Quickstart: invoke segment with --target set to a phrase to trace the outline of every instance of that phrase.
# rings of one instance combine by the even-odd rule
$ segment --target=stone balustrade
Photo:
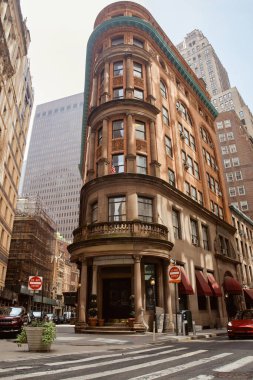
[[[84,240],[97,239],[108,237],[112,238],[123,237],[136,237],[157,239],[164,240],[168,240],[168,230],[166,226],[156,223],[152,223],[144,222],[137,220],[139,221],[123,221],[113,222],[95,223],[84,227],[80,227],[74,231],[74,243]]]

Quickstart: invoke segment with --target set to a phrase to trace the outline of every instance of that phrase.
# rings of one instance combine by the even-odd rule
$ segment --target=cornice
[[[149,22],[135,17],[127,16],[119,16],[108,20],[97,26],[90,37],[87,45],[85,78],[84,101],[83,123],[82,134],[81,148],[80,169],[82,173],[83,163],[84,151],[88,113],[90,86],[90,78],[92,78],[92,69],[93,67],[92,62],[93,50],[96,40],[104,33],[114,28],[130,27],[139,29],[147,33],[154,42],[163,52],[175,68],[190,86],[202,102],[208,109],[214,117],[217,117],[218,113],[208,98],[201,89],[199,85],[187,69],[186,64],[184,66],[168,44],[164,40],[162,36]]]

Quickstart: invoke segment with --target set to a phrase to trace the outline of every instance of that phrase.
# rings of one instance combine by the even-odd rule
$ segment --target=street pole
[[[177,311],[177,284],[175,281],[175,314],[176,330],[176,335],[178,335],[178,326]]]

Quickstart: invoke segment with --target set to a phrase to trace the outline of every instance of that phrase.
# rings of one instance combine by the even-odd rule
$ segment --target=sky
[[[20,0],[23,17],[27,19],[27,24],[31,37],[31,43],[28,53],[35,97],[33,115],[37,105],[84,91],[84,81],[86,50],[88,39],[93,30],[94,21],[98,13],[107,5],[116,1],[96,0],[91,3],[86,0]],[[195,29],[200,29],[209,40],[229,75],[231,86],[236,86],[241,94],[245,102],[253,113],[253,77],[252,73],[253,51],[253,25],[252,21],[253,9],[253,0],[246,0],[137,0],[136,2],[148,9],[175,45],[181,42],[188,33]]]

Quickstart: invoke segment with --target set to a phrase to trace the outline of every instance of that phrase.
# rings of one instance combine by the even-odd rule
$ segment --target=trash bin
[[[188,335],[188,333],[193,331],[192,318],[192,314],[190,310],[183,310],[181,311],[182,317],[182,323],[184,323],[184,321],[187,321],[187,324],[185,326],[185,334]]]

